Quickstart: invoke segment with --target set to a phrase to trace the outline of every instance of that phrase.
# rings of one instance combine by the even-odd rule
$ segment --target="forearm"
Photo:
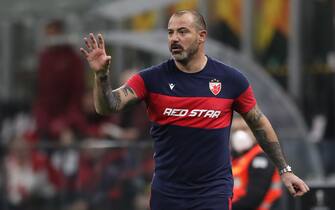
[[[97,113],[102,114],[107,114],[113,112],[119,111],[121,102],[120,95],[118,91],[113,91],[111,86],[109,83],[107,73],[108,72],[104,73],[95,74],[94,83],[94,88],[93,92],[94,98],[94,103]]]
[[[258,107],[256,106],[255,108],[243,116],[246,121],[251,129],[259,144],[265,152],[273,162],[278,169],[281,169],[287,166],[287,163],[285,159],[277,136],[269,121],[266,116],[262,113]]]
[[[107,74],[96,74],[95,77],[94,96],[94,100],[96,111],[100,114],[107,114],[113,112],[118,112],[126,107],[139,101],[139,100],[134,91],[126,84],[117,89],[113,90],[110,84],[109,85]]]
[[[274,163],[278,169],[282,169],[288,165],[285,159],[279,142],[277,136],[267,118],[263,115],[260,120],[260,124],[258,128],[254,129],[253,128],[253,132],[260,146],[261,146],[264,151],[270,158]]]

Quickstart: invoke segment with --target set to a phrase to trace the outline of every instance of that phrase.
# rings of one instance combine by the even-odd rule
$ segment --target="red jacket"
[[[42,52],[39,59],[37,86],[37,95],[34,108],[35,115],[39,132],[47,136],[56,137],[62,129],[72,126],[76,126],[83,118],[81,111],[82,98],[85,90],[85,80],[83,63],[79,56],[70,46],[64,45],[60,46],[49,47]]]

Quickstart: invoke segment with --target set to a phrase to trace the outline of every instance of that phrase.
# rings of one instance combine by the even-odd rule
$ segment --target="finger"
[[[293,185],[296,192],[296,196],[300,196],[306,193],[308,190],[304,182],[300,182],[298,183]]]
[[[84,41],[86,45],[86,46],[90,51],[92,49],[91,45],[87,38],[85,37],[84,36]]]
[[[106,60],[105,67],[108,67],[111,63],[111,56],[106,56]]]
[[[294,196],[295,197],[301,196],[305,194],[305,192],[301,191],[297,192]]]
[[[309,191],[309,189],[307,185],[303,182],[302,182],[300,186],[299,186],[301,190],[305,193]]]
[[[301,184],[305,191],[306,192],[310,191],[309,190],[309,188],[307,184],[306,184],[303,180]]]
[[[98,47],[101,49],[105,49],[104,38],[103,40],[102,34],[98,34]]]
[[[291,185],[288,185],[286,186],[291,195],[294,196],[296,195],[296,191],[293,186],[294,185],[289,184]]]
[[[93,34],[93,33],[88,34],[90,35],[90,37],[92,45],[92,49],[96,49],[97,47],[97,42]]]
[[[305,191],[305,193],[309,191],[309,187],[308,186],[305,182],[302,182],[302,185]]]
[[[306,186],[307,191],[310,191],[310,189],[308,185],[304,182],[305,188]]]
[[[80,50],[85,57],[87,58],[89,55],[89,54],[85,49],[81,48],[80,49]]]

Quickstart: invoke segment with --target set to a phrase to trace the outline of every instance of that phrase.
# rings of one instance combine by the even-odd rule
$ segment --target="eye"
[[[184,35],[188,32],[186,29],[182,29],[178,31],[179,34]]]

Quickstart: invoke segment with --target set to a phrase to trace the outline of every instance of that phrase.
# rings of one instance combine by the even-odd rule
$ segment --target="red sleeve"
[[[139,99],[144,99],[147,95],[147,90],[145,86],[143,78],[138,74],[137,74],[133,76],[127,81],[127,85],[133,89],[134,90],[136,94]]]
[[[240,113],[246,113],[250,111],[256,104],[256,99],[255,99],[253,91],[251,86],[249,86],[240,96],[235,99],[234,104],[234,110]]]

